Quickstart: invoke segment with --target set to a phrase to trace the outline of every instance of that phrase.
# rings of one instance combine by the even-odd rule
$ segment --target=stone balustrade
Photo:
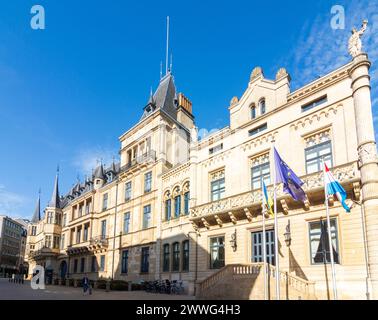
[[[195,221],[207,216],[242,209],[248,207],[257,206],[261,207],[262,199],[262,193],[260,189],[239,194],[216,201],[200,205],[192,208],[190,211],[191,220]],[[359,173],[356,161],[332,168],[331,170],[336,179],[342,184],[352,183],[359,180]],[[324,185],[322,172],[317,172],[312,174],[306,175],[301,178],[304,183],[303,188],[306,193],[310,194],[312,191],[322,189]],[[277,186],[277,200],[279,201],[287,197],[287,194],[283,192],[282,184]],[[268,191],[273,199],[273,185],[267,187]]]

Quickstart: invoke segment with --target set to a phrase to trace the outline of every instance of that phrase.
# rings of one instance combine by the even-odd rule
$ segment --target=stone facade
[[[92,279],[106,278],[136,282],[161,279],[182,280],[188,293],[202,297],[260,299],[264,298],[261,259],[262,204],[261,179],[265,181],[271,195],[273,165],[270,154],[273,140],[282,157],[303,181],[307,199],[303,204],[295,201],[278,186],[277,195],[278,239],[281,285],[281,298],[333,299],[332,285],[325,226],[325,202],[321,162],[324,157],[334,175],[347,191],[351,212],[347,214],[337,199],[327,198],[330,208],[338,295],[339,299],[355,299],[378,298],[378,213],[378,168],[371,107],[369,73],[370,63],[366,54],[360,53],[349,63],[293,92],[290,91],[290,76],[284,68],[279,69],[274,80],[266,79],[261,68],[254,68],[247,88],[241,98],[235,97],[230,102],[230,126],[199,140],[190,101],[181,94],[177,96],[172,76],[169,72],[161,81],[155,94],[151,96],[140,121],[120,137],[120,163],[105,167],[101,164],[91,177],[59,199],[59,205],[46,208],[44,217],[30,226],[27,247],[30,267],[41,264],[49,268],[56,277],[81,278],[85,272]],[[265,220],[269,244],[269,298],[274,298],[272,272],[275,259],[271,236],[275,220],[268,215]],[[238,287],[243,294],[238,296]]]

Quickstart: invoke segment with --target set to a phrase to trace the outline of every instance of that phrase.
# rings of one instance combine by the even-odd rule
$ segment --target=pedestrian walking
[[[90,285],[89,280],[87,276],[87,274],[85,274],[82,280],[83,294],[84,296],[89,289]]]

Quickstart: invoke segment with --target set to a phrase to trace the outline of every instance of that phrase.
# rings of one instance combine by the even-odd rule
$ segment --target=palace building
[[[229,126],[199,140],[190,99],[176,90],[173,75],[169,72],[163,77],[144,108],[140,120],[120,137],[120,162],[107,166],[99,165],[85,181],[77,183],[68,193],[60,195],[57,174],[51,200],[41,216],[39,200],[28,232],[27,255],[30,276],[36,264],[44,266],[47,281],[54,279],[81,279],[85,273],[91,280],[112,279],[136,283],[164,279],[183,281],[186,292],[200,298],[229,299],[275,299],[275,244],[279,253],[279,279],[281,299],[334,299],[330,259],[331,249],[334,257],[338,299],[378,299],[378,161],[372,115],[368,56],[356,47],[351,52],[352,58],[350,62],[295,91],[290,91],[290,76],[284,68],[279,69],[274,79],[266,79],[260,67],[253,68],[244,95],[231,99]],[[272,141],[282,157],[304,183],[303,188],[307,196],[305,203],[295,201],[278,185],[277,194],[278,244],[274,240],[274,217],[267,215],[265,221],[267,266],[265,287],[262,247],[262,180],[266,183],[269,194],[273,193],[273,161],[271,155]],[[322,167],[323,159],[346,191],[351,212],[347,214],[336,197],[325,198]],[[332,249],[329,245],[326,220],[325,200],[330,206]]]

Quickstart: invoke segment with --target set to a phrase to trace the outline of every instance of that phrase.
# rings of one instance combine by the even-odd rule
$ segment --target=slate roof
[[[159,85],[154,95],[150,95],[148,103],[144,108],[144,112],[142,116],[141,120],[147,117],[154,111],[158,109],[162,110],[172,117],[172,118],[177,119],[176,94],[176,88],[174,83],[174,79],[171,73],[169,71],[160,81]]]

